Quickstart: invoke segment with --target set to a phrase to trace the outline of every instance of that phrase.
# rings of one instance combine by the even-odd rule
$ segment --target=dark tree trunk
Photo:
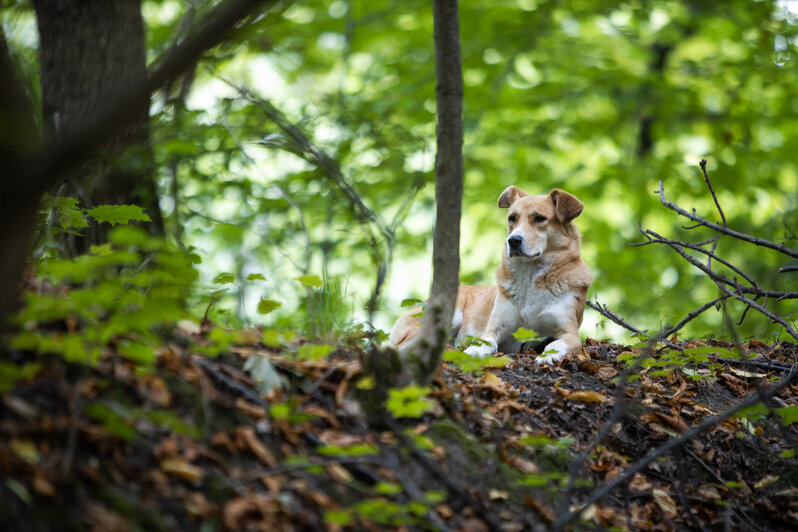
[[[140,0],[34,0],[40,37],[40,51],[42,102],[46,140],[65,139],[98,118],[99,113],[133,86],[141,85],[147,74],[144,41],[144,27],[140,9]],[[163,234],[163,229],[152,165],[149,120],[149,94],[142,94],[138,98],[130,101],[123,121],[127,126],[118,129],[106,140],[100,162],[80,169],[67,176],[65,195],[77,196],[85,206],[132,203],[143,207],[152,219],[154,232]],[[102,237],[98,227],[94,227],[87,240],[92,244]]]
[[[413,380],[424,383],[430,381],[439,365],[449,336],[459,282],[459,247],[463,173],[462,160],[463,129],[462,124],[463,89],[459,37],[459,26],[457,0],[434,0],[434,32],[436,65],[437,139],[436,166],[436,215],[433,246],[433,279],[429,298],[420,331],[404,352],[408,355],[405,361],[416,366],[411,371]]]
[[[38,194],[15,192],[15,181],[22,172],[25,161],[38,146],[39,137],[33,108],[23,87],[18,81],[14,65],[11,60],[4,34],[0,26],[0,224],[2,235],[0,239],[0,333],[4,324],[4,319],[16,304],[20,278],[32,239],[38,202]]]

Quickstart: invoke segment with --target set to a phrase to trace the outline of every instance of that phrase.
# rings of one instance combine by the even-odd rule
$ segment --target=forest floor
[[[369,392],[361,361],[365,354],[354,345],[317,360],[300,360],[281,349],[264,347],[256,336],[215,359],[192,353],[189,346],[201,336],[177,330],[174,341],[163,348],[155,367],[145,371],[109,351],[95,368],[73,365],[54,358],[42,359],[39,373],[0,396],[0,528],[7,530],[466,530],[550,530],[559,517],[577,509],[597,488],[619,477],[628,466],[712,414],[719,413],[785,374],[798,356],[796,344],[750,342],[747,349],[758,354],[755,367],[712,360],[711,351],[728,343],[679,343],[684,347],[706,346],[710,361],[665,371],[641,371],[626,385],[619,384],[631,347],[587,339],[583,353],[568,358],[558,367],[538,367],[530,353],[516,354],[507,367],[471,373],[446,363],[434,381],[424,415],[369,424],[355,396]],[[569,529],[608,528],[635,530],[795,530],[798,522],[798,465],[792,448],[798,437],[795,424],[783,426],[776,416],[753,412],[721,422],[676,451],[666,453],[596,502],[588,505]],[[284,386],[262,396],[242,366],[252,357],[265,357],[276,369]],[[792,383],[775,395],[773,408],[798,404],[798,386]],[[587,448],[581,467],[575,459]],[[603,439],[593,445],[603,427]]]

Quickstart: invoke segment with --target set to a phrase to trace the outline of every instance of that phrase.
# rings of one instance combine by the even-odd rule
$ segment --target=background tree
[[[40,56],[42,107],[46,140],[56,140],[68,137],[98,118],[98,114],[130,87],[144,84],[147,75],[144,30],[140,0],[122,0],[113,2],[69,0],[35,0],[34,4],[40,39]],[[150,226],[154,231],[164,233],[150,150],[149,95],[141,93],[127,103],[127,116],[120,118],[126,125],[114,131],[101,148],[104,152],[98,162],[80,170],[66,179],[66,185],[59,193],[78,198],[87,208],[103,204],[135,204],[141,206],[154,222]],[[89,242],[96,243],[102,240],[101,226],[92,224]]]

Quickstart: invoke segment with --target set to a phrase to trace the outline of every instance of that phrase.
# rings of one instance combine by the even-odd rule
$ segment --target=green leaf
[[[262,315],[268,314],[283,305],[279,302],[267,299],[262,297],[259,302],[257,306],[257,312]]]
[[[519,328],[513,333],[513,337],[520,342],[528,342],[533,340],[539,337],[539,335],[531,329]]]
[[[297,350],[297,355],[299,359],[316,361],[325,357],[335,350],[334,346],[323,344],[316,345],[314,344],[306,344],[301,346]]]
[[[353,523],[353,509],[343,509],[341,510],[328,510],[324,512],[324,521],[329,524],[336,525],[340,527],[349,525]]]
[[[407,298],[409,299],[404,299],[401,303],[401,307],[414,307],[418,305],[422,305],[425,303],[424,302],[418,299],[412,298]]]
[[[308,274],[293,278],[304,286],[308,288],[319,288],[323,286],[323,280],[317,276]]]
[[[425,397],[432,391],[429,387],[424,387],[412,385],[402,388],[393,388],[389,390],[389,396],[386,402],[386,407],[391,414],[395,417],[404,417],[417,418],[430,411],[434,408],[435,403]]]
[[[789,406],[775,409],[775,410],[782,418],[785,425],[790,425],[790,424],[798,422],[798,405]]]
[[[266,281],[266,279],[264,275],[260,273],[252,273],[254,274],[250,274],[247,276],[247,280],[250,281],[261,280]]]
[[[17,382],[21,380],[29,380],[40,370],[41,365],[37,363],[30,363],[20,366],[10,363],[4,362],[0,362],[0,393],[4,393],[14,388]]]
[[[462,351],[458,350],[453,350],[444,352],[443,360],[456,366],[463,371],[468,372],[478,372],[490,368],[501,368],[506,366],[512,359],[507,356],[494,357],[490,356],[486,357],[476,357],[469,355]]]
[[[227,273],[225,272],[218,275],[212,280],[213,284],[230,284],[234,282],[234,275],[231,273]]]
[[[325,456],[354,456],[375,455],[379,453],[378,449],[374,445],[368,444],[355,444],[345,447],[334,445],[323,445],[316,449],[318,453]]]
[[[127,225],[131,220],[149,222],[151,221],[150,217],[144,212],[142,208],[136,205],[100,205],[87,211],[87,213],[100,223],[106,222],[114,226],[118,224]]]
[[[120,343],[118,347],[119,353],[126,358],[134,362],[144,365],[150,365],[155,362],[156,354],[153,349],[153,348],[140,343],[124,341]]]
[[[69,197],[57,197],[55,203],[55,207],[59,215],[58,222],[63,230],[68,230],[74,228],[82,228],[89,227],[84,210],[78,207],[78,199]]]

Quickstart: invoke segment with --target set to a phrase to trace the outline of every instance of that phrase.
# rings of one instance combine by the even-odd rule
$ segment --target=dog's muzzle
[[[519,235],[512,235],[507,239],[509,251],[509,257],[517,256],[521,256],[525,255],[522,249],[523,245],[523,237]]]
[[[524,240],[522,236],[518,235],[511,235],[507,240],[509,252],[509,257],[525,257],[533,259],[539,257],[542,253],[538,251],[531,255],[524,251]]]

